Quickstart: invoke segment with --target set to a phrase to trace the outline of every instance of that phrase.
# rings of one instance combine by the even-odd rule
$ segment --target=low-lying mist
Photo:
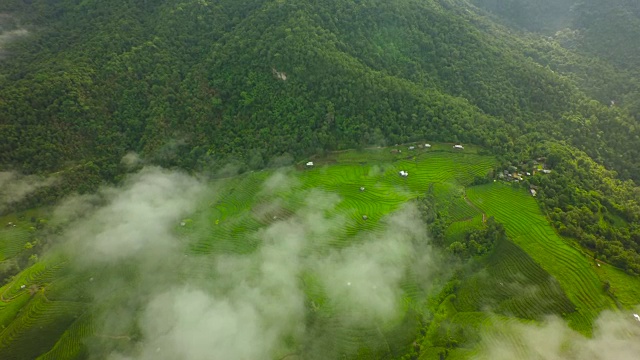
[[[483,351],[481,356],[475,358],[480,359],[503,360],[520,359],[524,360],[545,359],[590,360],[632,360],[640,358],[640,322],[629,312],[622,312],[604,311],[595,322],[593,336],[587,337],[570,328],[564,320],[558,317],[550,317],[542,324],[526,324],[515,322],[502,325],[498,334],[491,331],[484,333],[481,347]]]
[[[20,26],[18,21],[13,17],[10,14],[0,13],[0,60],[7,57],[9,54],[7,47],[11,42],[23,37],[29,35],[29,31]]]
[[[0,213],[4,212],[10,206],[19,202],[37,189],[53,185],[56,180],[54,177],[42,178],[35,175],[23,175],[16,172],[7,171],[5,172],[0,172]],[[0,51],[1,49],[1,37],[0,39]]]
[[[188,252],[189,244],[208,233],[200,229],[181,226],[182,219],[203,212],[221,196],[215,185],[182,173],[146,166],[118,188],[105,188],[95,195],[70,198],[58,207],[53,223],[65,227],[60,245],[73,261],[73,267],[90,281],[90,294],[97,324],[97,336],[87,344],[94,358],[129,359],[201,359],[332,358],[358,351],[353,342],[369,341],[366,346],[375,350],[384,344],[383,332],[401,325],[411,299],[404,286],[411,281],[424,291],[429,290],[433,278],[440,268],[439,256],[432,248],[417,209],[410,203],[386,217],[377,231],[361,231],[345,239],[347,227],[356,221],[337,209],[341,199],[336,195],[315,189],[303,190],[306,201],[285,218],[276,220],[238,240],[258,242],[256,250],[243,254],[231,252],[203,254]],[[257,194],[276,206],[281,206],[280,194],[298,185],[296,178],[277,171],[264,182]]]

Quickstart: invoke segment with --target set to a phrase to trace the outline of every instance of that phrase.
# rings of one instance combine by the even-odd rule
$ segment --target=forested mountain
[[[62,224],[50,224],[36,212],[72,193],[87,194],[85,207],[98,209],[110,194],[101,185],[121,185],[123,199],[145,193],[151,206],[139,212],[156,213],[155,197],[169,191],[177,204],[197,202],[198,195],[184,196],[179,186],[199,182],[182,174],[146,194],[144,181],[173,168],[209,179],[271,167],[339,156],[333,151],[399,144],[432,156],[423,143],[432,141],[453,183],[458,179],[455,162],[465,157],[464,168],[474,168],[460,183],[438,196],[438,187],[412,176],[425,196],[416,197],[435,245],[464,264],[497,260],[497,251],[515,256],[494,269],[496,273],[524,258],[537,279],[546,279],[544,249],[533,259],[513,240],[536,219],[535,236],[550,238],[574,255],[564,265],[601,268],[635,280],[640,272],[640,61],[640,4],[632,0],[180,0],[3,0],[0,7],[0,216],[6,216],[5,233],[22,231],[27,243],[2,250],[11,255],[0,259],[0,279],[32,296],[45,290],[16,282],[23,270],[45,265],[37,259],[64,234]],[[555,314],[589,333],[598,310],[629,305],[636,292],[617,294],[593,273],[593,278],[567,277],[559,284],[545,284],[563,309]],[[258,221],[290,217],[285,205],[266,211],[256,184],[245,179],[239,192],[229,176],[226,201],[253,204],[235,213],[224,206],[194,220],[210,232],[247,230]],[[433,318],[419,318],[421,337],[445,340],[431,344],[444,356],[462,334],[447,322],[454,316],[446,304],[465,304],[456,294],[476,294],[457,272],[439,296]],[[144,229],[162,221],[167,232],[192,231],[193,220],[170,214],[149,222],[143,215]],[[579,297],[589,309],[566,297],[559,285],[587,284],[583,293],[603,292],[596,297]],[[399,145],[374,156],[418,167],[417,156],[401,154]],[[6,342],[17,341],[32,355],[50,349],[51,343],[32,350],[29,335],[15,340],[9,328]],[[141,226],[116,207],[107,213],[134,230]],[[373,226],[378,219],[364,206],[367,215],[353,212],[359,226]],[[32,191],[24,196],[6,196],[21,180]],[[490,197],[497,217],[472,202]],[[356,196],[368,195],[373,183],[349,187]],[[130,173],[141,169],[140,164],[160,166],[139,174],[133,187]],[[403,338],[413,353],[405,358],[417,358],[421,345]],[[465,233],[450,231],[453,221],[473,229]],[[465,312],[484,311],[484,304],[468,302]],[[403,193],[402,180],[396,175],[388,186]],[[118,230],[117,221],[101,223],[100,212],[95,212],[96,222]],[[508,202],[523,202],[517,211],[505,210]],[[266,182],[266,172],[244,174]],[[61,282],[60,294],[76,297],[63,291],[74,286]],[[451,148],[452,143],[468,146],[464,153]],[[54,332],[58,337],[71,324],[70,320]],[[385,203],[385,198],[366,197],[366,201]],[[136,326],[121,333],[140,335]],[[75,235],[90,239],[92,229]],[[589,312],[587,318],[572,317],[574,313]],[[436,173],[438,165],[422,160]],[[274,182],[289,183],[275,173]],[[515,220],[506,215],[524,210]],[[521,290],[501,293],[505,299]],[[398,204],[411,200],[398,194]],[[484,161],[477,170],[470,161]],[[479,272],[473,281],[484,285]],[[244,217],[226,220],[228,213]],[[317,310],[314,301],[304,305]],[[430,172],[424,179],[438,179]]]
[[[640,3],[632,0],[568,0],[558,1],[536,0],[532,1],[514,0],[503,1],[483,0],[472,0],[473,4],[495,15],[494,19],[520,31],[525,30],[543,34],[556,43],[582,57],[577,63],[588,64],[589,70],[573,68],[572,72],[581,73],[583,90],[602,101],[613,101],[619,105],[628,106],[634,113],[638,113],[637,97],[640,62],[640,48],[637,40],[640,35]],[[592,77],[607,79],[594,85]]]
[[[128,151],[138,151],[165,164],[193,168],[212,160],[232,155],[253,167],[261,167],[269,157],[287,152],[297,157],[324,150],[427,138],[483,144],[501,153],[513,151],[519,138],[528,133],[528,143],[546,138],[575,139],[573,143],[626,177],[638,178],[635,128],[621,112],[590,102],[573,83],[539,64],[533,56],[541,51],[499,29],[487,30],[488,23],[457,1],[257,1],[129,2],[9,2],[2,9],[23,21],[31,36],[12,44],[10,58],[5,60],[2,81],[2,163],[29,172],[57,171],[92,162],[89,172],[103,179],[115,176],[117,160]],[[585,136],[606,131],[608,136]]]
[[[571,9],[576,0],[534,0],[530,1],[520,0],[471,0],[470,2],[475,5],[494,14],[507,23],[511,25],[532,31],[551,32],[552,33],[566,26],[569,22]]]
[[[572,7],[570,13],[583,34],[574,53],[565,35],[550,38],[510,31],[464,0],[286,1],[262,0],[230,1],[28,1],[14,0],[0,4],[3,15],[3,58],[0,81],[0,160],[1,168],[41,174],[55,173],[60,179],[56,185],[32,194],[29,204],[50,202],[71,191],[89,192],[105,181],[117,181],[126,170],[120,159],[128,152],[136,152],[149,162],[207,172],[231,162],[246,170],[268,166],[274,157],[288,155],[296,159],[330,150],[422,140],[473,143],[483,146],[512,165],[531,157],[549,141],[576,148],[621,179],[640,180],[637,84],[633,67],[635,47],[612,42],[597,48],[598,22],[590,19],[603,11],[608,15],[629,17],[617,37],[633,43],[637,4],[618,1],[604,7],[588,0]],[[636,222],[635,207],[625,200],[634,192],[627,192],[612,207]],[[554,192],[554,203],[569,213],[572,202]],[[591,53],[620,54],[591,58]],[[543,2],[533,2],[542,8],[550,10]],[[609,51],[606,46],[621,48],[618,52]],[[589,201],[603,200],[592,194]]]

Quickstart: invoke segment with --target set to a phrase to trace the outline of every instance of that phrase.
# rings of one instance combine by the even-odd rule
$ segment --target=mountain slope
[[[28,172],[43,172],[82,167],[91,179],[115,179],[121,171],[118,162],[127,151],[136,151],[162,165],[204,169],[231,157],[252,168],[264,166],[272,156],[290,152],[296,159],[320,151],[389,142],[394,143],[423,139],[480,143],[501,154],[515,153],[522,144],[549,138],[566,139],[623,176],[639,179],[636,144],[638,132],[623,113],[592,103],[572,82],[537,63],[541,50],[512,35],[470,11],[465,2],[404,0],[386,1],[278,1],[256,0],[239,2],[110,2],[12,3],[3,6],[35,24],[31,38],[13,45],[2,80],[0,125],[3,130],[1,164]],[[590,136],[605,131],[612,136]]]

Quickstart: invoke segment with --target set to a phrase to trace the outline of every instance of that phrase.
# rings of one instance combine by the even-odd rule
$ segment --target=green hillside
[[[208,2],[47,2],[7,2],[1,7],[34,28],[31,35],[9,44],[10,55],[2,72],[1,164],[28,172],[43,172],[74,168],[67,187],[93,190],[102,179],[115,179],[122,171],[118,161],[128,151],[136,151],[163,165],[205,169],[232,158],[253,169],[266,165],[272,156],[288,153],[297,158],[326,150],[408,141],[427,137],[442,141],[460,141],[481,144],[502,155],[520,151],[519,142],[567,138],[592,156],[599,156],[626,177],[639,178],[634,145],[621,149],[623,143],[636,144],[636,130],[625,117],[604,106],[591,104],[573,83],[535,62],[544,54],[529,41],[511,35],[455,1],[324,1],[320,2],[251,0]],[[606,137],[585,136],[572,123],[576,118],[587,119],[584,130],[593,134],[608,128]]]
[[[483,356],[504,337],[523,358],[532,355],[511,330],[545,325],[550,316],[576,339],[600,339],[602,314],[636,312],[640,297],[640,42],[640,4],[632,0],[314,0],[6,0],[0,2],[0,359],[184,358],[363,359],[465,359]]]
[[[328,216],[329,221],[338,221],[342,226],[331,230],[329,239],[320,238],[303,249],[310,254],[320,254],[356,246],[384,232],[388,225],[384,219],[435,185],[441,198],[453,198],[476,177],[487,173],[495,164],[495,158],[476,154],[472,147],[468,152],[453,152],[450,144],[433,144],[432,149],[419,149],[394,154],[387,148],[341,152],[315,159],[314,169],[289,169],[287,175],[273,171],[254,172],[229,179],[211,181],[208,186],[224,196],[203,200],[204,205],[174,230],[184,242],[185,267],[179,267],[174,281],[196,281],[213,288],[215,276],[211,271],[212,261],[222,255],[250,256],[260,252],[262,245],[255,236],[269,227],[285,223],[309,206],[306,200],[312,193],[316,202],[337,202]],[[44,358],[79,359],[89,353],[104,353],[117,349],[127,349],[136,337],[135,318],[126,320],[120,327],[128,330],[122,333],[106,333],[98,319],[109,315],[118,304],[137,301],[124,289],[102,295],[98,306],[89,304],[98,284],[125,276],[128,286],[141,286],[135,264],[79,269],[56,258],[39,261],[19,274],[0,290],[3,306],[0,313],[4,328],[0,333],[0,354],[4,358],[30,358],[40,355]],[[333,356],[344,355],[350,357],[376,353],[399,356],[406,352],[406,346],[416,334],[416,324],[409,318],[402,317],[379,327],[353,326],[342,321],[341,303],[328,295],[320,274],[308,270],[304,275],[304,290],[309,313],[314,320],[309,330],[332,334],[321,347]],[[426,310],[425,297],[429,288],[418,281],[418,274],[409,274],[399,283],[406,312],[415,312],[419,319]],[[293,184],[266,191],[276,179]],[[410,171],[410,176],[404,179],[398,175],[399,170]],[[302,339],[299,351],[304,351],[310,339]],[[380,340],[390,344],[388,348],[379,348]],[[38,342],[38,347],[27,346],[34,341]],[[320,356],[311,352],[305,358]],[[472,213],[468,209],[458,213]]]
[[[577,329],[589,332],[590,324],[600,311],[609,308],[613,308],[615,304],[602,289],[602,285],[590,261],[581,253],[567,244],[557,235],[539,210],[537,205],[532,197],[524,191],[506,186],[502,184],[496,185],[492,184],[469,189],[469,198],[481,208],[504,224],[508,234],[513,241],[524,250],[543,268],[556,278],[577,308],[576,314],[570,318],[570,324]]]
[[[604,104],[621,107],[637,120],[640,113],[640,108],[637,100],[640,89],[637,84],[640,77],[638,59],[640,59],[638,33],[640,17],[640,8],[637,1],[629,0],[614,0],[610,1],[594,0],[563,0],[559,1],[539,0],[528,1],[520,0],[497,1],[493,0],[472,0],[473,4],[495,15],[495,20],[519,31],[527,30],[533,32],[525,35],[537,44],[538,52],[529,54],[542,64],[565,76],[575,79],[583,91]]]
[[[183,246],[178,248],[180,261],[170,275],[165,274],[162,281],[196,283],[213,291],[226,282],[216,276],[216,259],[237,256],[249,259],[262,253],[265,246],[260,234],[293,221],[318,221],[340,225],[320,232],[303,249],[304,259],[360,247],[388,230],[388,217],[409,203],[426,196],[435,200],[425,211],[436,211],[443,222],[444,248],[456,242],[466,242],[470,232],[486,229],[487,222],[498,221],[504,225],[507,237],[498,241],[486,255],[479,255],[467,264],[449,256],[445,272],[457,268],[455,277],[448,284],[445,276],[433,284],[421,282],[419,272],[407,271],[398,285],[403,301],[402,316],[378,325],[352,325],[341,320],[347,305],[333,297],[320,272],[311,266],[301,273],[309,331],[318,334],[332,334],[319,340],[304,337],[282,345],[281,352],[292,351],[305,358],[356,358],[418,356],[431,359],[445,353],[450,358],[468,358],[482,349],[478,348],[481,335],[498,333],[510,323],[536,322],[551,314],[565,318],[572,327],[584,333],[590,333],[594,320],[603,309],[614,309],[616,305],[631,308],[637,304],[638,280],[604,263],[598,267],[556,234],[532,197],[522,188],[501,182],[472,186],[473,182],[490,172],[497,165],[494,157],[479,154],[475,147],[453,152],[450,144],[433,143],[431,147],[411,150],[404,146],[332,153],[324,157],[316,157],[312,168],[301,163],[294,168],[254,172],[225,179],[210,181],[207,186],[214,190],[195,211],[173,228]],[[124,318],[112,312],[122,304],[139,309],[147,297],[139,297],[134,289],[146,286],[143,279],[153,275],[143,275],[134,261],[77,268],[74,260],[49,257],[26,268],[2,288],[0,350],[3,358],[81,359],[90,354],[133,351],[141,336],[139,314]],[[294,220],[305,213],[310,195],[316,203],[331,204],[323,216]],[[118,316],[117,330],[107,330],[108,319]],[[257,272],[244,280],[250,283],[259,279]],[[603,291],[604,282],[609,282],[612,296]],[[401,170],[410,173],[406,178],[398,175]],[[16,217],[18,226],[28,219]]]

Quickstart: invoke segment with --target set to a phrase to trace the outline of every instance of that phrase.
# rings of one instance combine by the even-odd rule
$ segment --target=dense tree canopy
[[[557,175],[538,179],[543,189],[541,201],[560,230],[605,254],[598,241],[617,240],[625,251],[637,251],[634,227],[610,234],[617,215],[629,223],[637,224],[637,191],[634,183],[617,179],[640,180],[640,141],[638,89],[635,72],[637,46],[633,46],[638,11],[636,3],[585,1],[570,10],[571,28],[550,38],[510,31],[464,1],[444,0],[277,1],[273,0],[217,1],[77,1],[13,0],[0,3],[2,35],[21,33],[4,42],[0,76],[0,167],[29,173],[54,174],[62,179],[55,186],[33,194],[28,203],[47,203],[70,191],[92,191],[104,181],[117,181],[127,168],[119,161],[128,152],[140,153],[144,159],[164,166],[207,171],[232,161],[246,169],[266,167],[272,158],[285,154],[296,159],[330,150],[421,140],[475,143],[513,163],[530,159],[535,151],[559,155]],[[550,11],[546,1],[527,4],[533,9]],[[521,12],[522,2],[512,1],[506,11]],[[495,2],[475,1],[477,5],[495,11]],[[587,226],[597,215],[604,221],[599,228]],[[541,143],[563,144],[541,151]],[[563,1],[554,5],[563,9],[571,2]],[[615,42],[604,41],[616,31]],[[511,16],[512,25],[524,19]],[[596,20],[603,13],[608,20]]]

